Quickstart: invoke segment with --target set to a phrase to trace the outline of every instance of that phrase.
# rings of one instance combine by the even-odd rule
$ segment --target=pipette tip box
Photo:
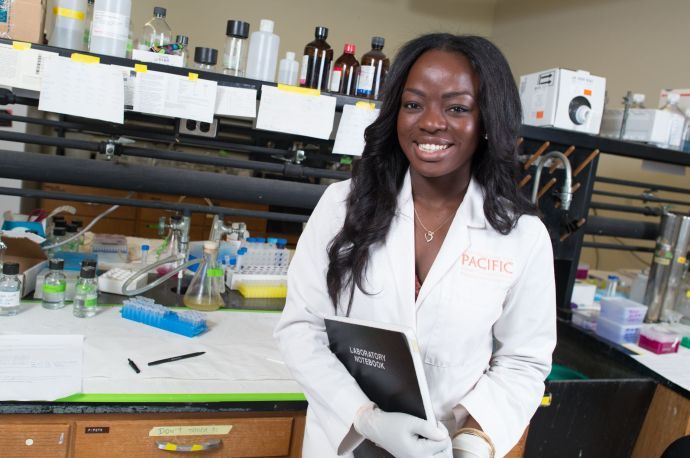
[[[121,312],[121,316],[126,319],[139,322],[161,329],[189,337],[194,337],[208,330],[204,314],[194,311],[173,311],[157,303],[152,299],[138,296],[137,297],[124,301]]]

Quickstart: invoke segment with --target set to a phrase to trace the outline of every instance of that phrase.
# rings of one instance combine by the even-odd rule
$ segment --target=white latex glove
[[[398,413],[391,413],[383,411],[373,406],[361,410],[355,418],[354,423],[355,430],[360,434],[395,456],[397,458],[413,458],[448,457],[452,455],[451,446],[451,440],[445,427],[440,423],[435,427],[426,421],[408,414]]]

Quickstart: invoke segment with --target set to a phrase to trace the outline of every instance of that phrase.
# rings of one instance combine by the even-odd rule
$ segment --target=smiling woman
[[[363,456],[364,450],[376,450],[374,443],[397,457],[452,456],[456,458],[503,456],[517,442],[540,402],[555,343],[555,292],[551,244],[547,231],[517,187],[517,137],[521,116],[518,92],[506,60],[493,44],[481,37],[431,33],[411,41],[401,49],[388,74],[380,115],[366,130],[364,152],[350,180],[330,186],[315,209],[301,237],[290,268],[286,306],[276,332],[287,365],[303,388],[309,403],[303,457]],[[334,314],[406,326],[415,329],[438,426],[405,414],[383,411],[371,402],[330,351],[322,318]]]

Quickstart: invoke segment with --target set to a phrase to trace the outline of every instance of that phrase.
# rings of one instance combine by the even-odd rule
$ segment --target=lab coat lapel
[[[442,279],[470,246],[471,241],[470,232],[471,228],[486,228],[486,222],[483,210],[483,194],[481,188],[474,178],[472,178],[465,196],[453,220],[439,252],[423,284],[416,302],[418,312],[425,299],[433,289]]]
[[[391,223],[391,225],[384,248],[389,264],[389,271],[394,283],[398,298],[400,314],[409,325],[415,327],[416,323],[414,309],[415,266],[413,205],[410,178],[408,170],[398,197],[397,212]]]

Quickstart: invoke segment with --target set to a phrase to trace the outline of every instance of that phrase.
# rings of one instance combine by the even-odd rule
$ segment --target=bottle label
[[[338,66],[339,67],[334,67],[334,69],[332,73],[330,85],[330,91],[333,92],[338,92],[340,89],[340,85],[342,77],[342,67]]]
[[[129,16],[106,11],[94,11],[91,34],[92,38],[103,38],[126,41],[128,39],[129,31]]]
[[[222,277],[223,275],[223,269],[219,268],[212,268],[207,270],[207,276],[210,277]]]
[[[309,62],[309,55],[304,55],[302,59],[302,63],[300,73],[300,77],[299,81],[300,85],[302,85],[306,84]]]
[[[62,282],[58,284],[44,284],[42,288],[43,294],[43,300],[47,302],[59,302],[64,300],[65,296],[66,286],[66,282]]]
[[[56,285],[52,285],[44,284],[43,287],[43,292],[46,293],[64,293],[66,289],[66,285],[65,282],[61,282],[61,283]]]
[[[372,94],[374,79],[376,73],[376,69],[373,65],[361,66],[358,80],[356,94],[361,95],[368,96]]]
[[[84,301],[84,306],[87,307],[95,307],[97,304],[97,296],[95,295],[90,295],[86,297]]]
[[[20,291],[14,291],[10,292],[0,292],[0,308],[6,308],[18,306],[20,302],[21,296]]]

